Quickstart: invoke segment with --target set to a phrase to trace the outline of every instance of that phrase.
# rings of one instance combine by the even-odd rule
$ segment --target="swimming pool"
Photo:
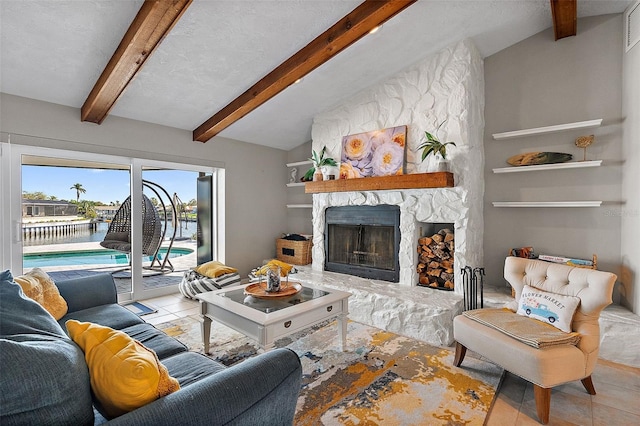
[[[45,267],[52,266],[62,266],[103,265],[127,265],[129,262],[129,255],[115,250],[101,249],[97,250],[64,251],[58,252],[29,253],[23,255],[23,268]],[[173,258],[186,255],[193,253],[193,249],[183,248],[172,248],[168,258]],[[167,248],[161,248],[158,255],[161,261],[166,256]],[[152,261],[151,256],[144,256],[142,261]]]

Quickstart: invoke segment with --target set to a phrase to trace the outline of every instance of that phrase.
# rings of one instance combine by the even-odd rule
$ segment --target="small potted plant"
[[[418,150],[423,149],[421,158],[423,162],[429,155],[433,154],[436,159],[436,171],[448,171],[447,150],[447,145],[457,146],[453,141],[442,143],[438,136],[438,132],[446,121],[445,119],[437,128],[434,135],[426,131],[425,132],[426,141],[418,146]]]
[[[337,167],[337,163],[333,158],[329,157],[325,157],[326,151],[326,146],[320,151],[319,155],[314,149],[312,157],[308,159],[314,164],[306,173],[303,178],[304,181],[323,181],[322,167],[328,166]]]

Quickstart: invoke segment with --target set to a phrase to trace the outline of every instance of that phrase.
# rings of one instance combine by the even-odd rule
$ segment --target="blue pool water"
[[[90,250],[40,253],[26,254],[23,255],[23,268],[45,267],[50,266],[83,265],[127,265],[129,262],[129,255],[115,250]],[[172,248],[168,258],[173,258],[189,254],[194,251],[187,248]],[[166,248],[161,248],[158,257],[162,260],[166,254]],[[145,256],[142,261],[152,261],[151,256]]]

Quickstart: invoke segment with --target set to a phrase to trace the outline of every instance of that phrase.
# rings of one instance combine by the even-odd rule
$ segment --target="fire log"
[[[418,240],[418,244],[422,246],[427,246],[432,243],[433,240],[431,238],[427,237],[423,237]]]
[[[416,268],[419,278],[419,284],[434,287],[452,289],[454,288],[454,260],[453,258],[455,245],[453,230],[444,228],[433,235],[419,238],[418,243],[417,250],[419,262]]]
[[[427,274],[431,276],[439,277],[441,275],[442,271],[441,269],[432,269],[428,270]]]

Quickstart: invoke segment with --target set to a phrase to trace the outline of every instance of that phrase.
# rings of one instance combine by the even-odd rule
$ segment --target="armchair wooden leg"
[[[544,388],[534,384],[534,396],[536,404],[536,408],[537,414],[539,419],[542,424],[547,424],[549,420],[551,390],[551,388]]]
[[[581,380],[581,381],[587,392],[591,395],[596,395],[595,387],[594,387],[591,376],[589,376],[585,378]]]
[[[454,366],[459,367],[461,364],[466,354],[466,352],[467,348],[461,344],[457,342],[456,343],[454,361]]]

